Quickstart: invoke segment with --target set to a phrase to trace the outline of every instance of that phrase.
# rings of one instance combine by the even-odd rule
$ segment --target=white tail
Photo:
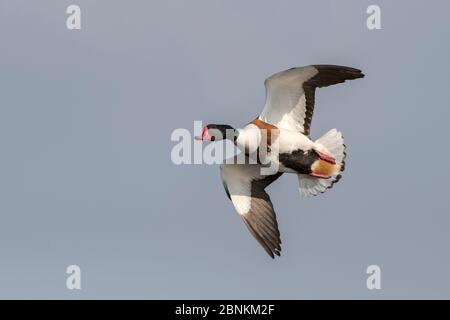
[[[302,196],[314,196],[325,191],[333,186],[341,177],[341,173],[345,168],[345,157],[346,157],[344,140],[341,132],[340,132],[335,129],[331,129],[315,142],[321,147],[321,151],[328,153],[334,157],[339,168],[339,170],[330,179],[323,179],[312,177],[308,175],[298,174],[299,181],[299,191]]]

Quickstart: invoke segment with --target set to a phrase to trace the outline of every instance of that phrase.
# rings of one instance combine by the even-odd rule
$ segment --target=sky
[[[448,142],[450,52],[448,16],[449,1],[244,1],[99,1],[76,0],[48,1],[0,0],[0,222],[0,299],[317,299],[450,299],[450,238]],[[246,229],[223,190],[217,165],[175,165],[171,159],[171,133],[179,127],[193,131],[194,121],[242,126],[259,115],[264,104],[264,79],[283,69],[312,64],[338,64],[362,69],[366,78],[317,90],[311,136],[315,139],[333,127],[343,132],[347,147],[347,164],[342,180],[326,193],[314,198],[299,198],[297,177],[286,174],[267,188],[276,211],[283,244],[282,256],[272,261]],[[73,3],[81,8],[81,30],[68,30],[66,8]],[[381,30],[368,30],[366,8],[373,3],[381,8]],[[66,269],[71,264],[81,268],[81,290],[68,290]],[[379,265],[381,272],[381,290],[369,290],[366,285],[369,265]]]

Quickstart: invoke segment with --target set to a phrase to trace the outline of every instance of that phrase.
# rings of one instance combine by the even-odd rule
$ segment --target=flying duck
[[[280,256],[281,242],[275,211],[265,188],[280,177],[284,172],[298,175],[300,195],[305,196],[314,196],[332,187],[340,178],[345,166],[346,149],[342,133],[333,128],[315,141],[310,139],[310,129],[314,109],[316,88],[324,87],[363,77],[361,70],[344,66],[328,65],[313,65],[309,66],[293,68],[274,74],[265,80],[266,99],[262,114],[242,128],[236,129],[228,125],[209,124],[203,128],[201,136],[195,138],[199,140],[214,141],[229,139],[236,145],[247,160],[239,162],[238,156],[220,166],[221,177],[227,195],[250,232],[272,259],[276,255]],[[270,163],[277,170],[269,173],[262,171]]]

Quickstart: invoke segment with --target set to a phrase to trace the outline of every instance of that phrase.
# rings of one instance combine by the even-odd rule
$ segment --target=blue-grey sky
[[[450,298],[450,232],[448,142],[450,52],[448,19],[449,1],[181,1],[50,1],[0,0],[0,298],[8,298],[352,298]],[[300,199],[295,176],[285,175],[268,188],[277,213],[283,244],[282,257],[272,261],[251,237],[223,191],[217,166],[197,165],[174,166],[170,158],[172,131],[176,128],[192,128],[194,119],[240,126],[257,116],[264,106],[264,79],[274,73],[293,66],[324,63],[345,65],[362,69],[367,78],[318,90],[311,135],[316,138],[334,126],[343,132],[348,147],[347,168],[341,181],[333,189],[315,198]],[[82,267],[82,290],[66,290],[66,266],[74,264]],[[71,31],[66,28],[66,7],[72,3],[81,6],[82,29]],[[366,266],[374,264],[382,267],[382,290],[366,289]],[[366,29],[366,7],[372,3],[381,6],[382,30]]]

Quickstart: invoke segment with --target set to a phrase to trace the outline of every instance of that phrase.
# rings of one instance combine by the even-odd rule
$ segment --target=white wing
[[[283,71],[273,75],[265,80],[266,94],[266,101],[262,112],[259,118],[263,121],[288,130],[299,131],[306,135],[309,135],[311,122],[314,108],[315,88],[322,87],[344,82],[344,81],[364,77],[360,70],[343,66],[323,65],[313,65],[305,67],[294,68]]]
[[[281,173],[269,176],[262,176],[260,173],[261,166],[256,164],[225,164],[221,166],[221,175],[224,186],[228,196],[250,232],[272,258],[274,258],[274,254],[280,255],[281,247],[280,235],[275,213],[269,196],[264,189],[281,175]]]

